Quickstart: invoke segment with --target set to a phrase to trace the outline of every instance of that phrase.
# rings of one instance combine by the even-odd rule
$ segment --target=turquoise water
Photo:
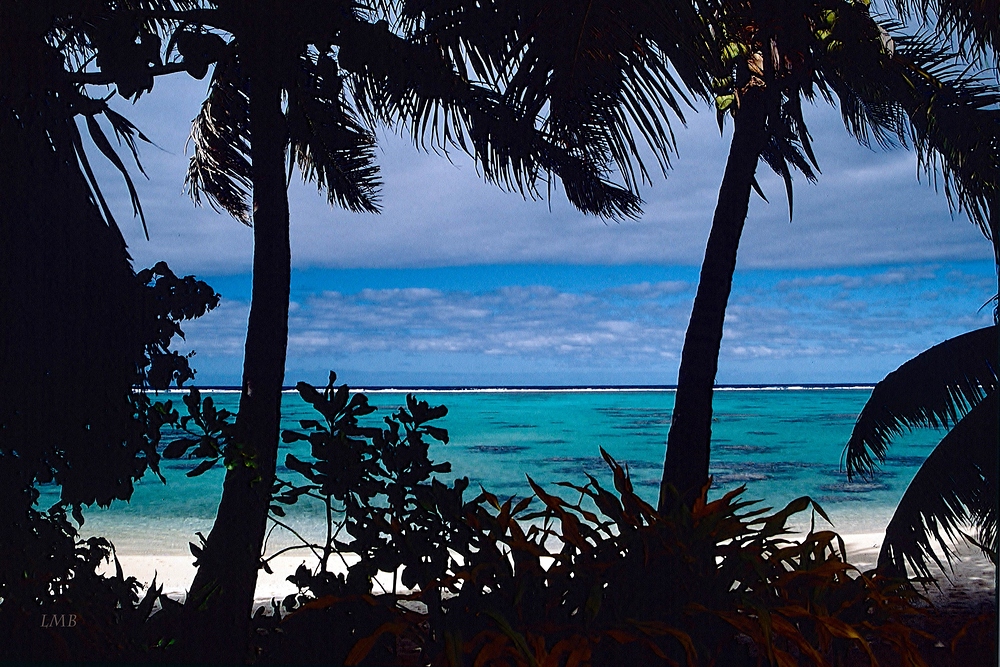
[[[480,485],[500,496],[529,494],[525,474],[548,487],[558,480],[584,484],[586,471],[611,487],[611,480],[599,451],[601,446],[629,469],[638,492],[652,503],[656,499],[674,393],[668,390],[442,391],[418,390],[417,397],[434,405],[445,404],[450,412],[437,423],[450,431],[450,444],[432,444],[431,459],[452,462],[453,472],[445,480],[467,475],[472,483],[470,499]],[[808,494],[821,503],[842,533],[878,532],[883,529],[910,479],[943,434],[932,430],[917,431],[891,445],[888,462],[874,480],[848,482],[841,466],[843,448],[871,388],[775,388],[719,390],[715,394],[711,472],[714,478],[713,496],[745,483],[748,497],[765,499],[767,506],[779,506],[799,496]],[[196,461],[162,461],[166,485],[149,475],[139,483],[131,503],[118,503],[109,510],[89,509],[84,533],[109,535],[122,551],[149,550],[185,552],[196,531],[209,532],[220,495],[224,470],[220,466],[193,480],[183,475]],[[284,394],[284,428],[296,428],[298,420],[317,416],[294,392]],[[369,401],[380,409],[373,417],[386,416],[404,402],[405,392],[369,391]],[[306,505],[289,514],[289,520],[308,534],[318,534],[322,517]],[[236,408],[238,393],[205,391],[222,407]],[[281,445],[280,463],[288,452],[307,459],[308,444]],[[279,464],[278,476],[297,483],[303,480]],[[166,395],[180,405],[180,395]]]

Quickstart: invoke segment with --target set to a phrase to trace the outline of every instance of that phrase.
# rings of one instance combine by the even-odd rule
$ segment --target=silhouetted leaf
[[[218,462],[219,458],[214,458],[212,459],[207,459],[198,464],[194,469],[186,473],[186,477],[195,477],[202,474],[214,466]]]
[[[997,329],[995,325],[961,335],[934,346],[905,363],[877,384],[859,416],[846,448],[848,478],[859,473],[866,476],[874,471],[875,460],[884,461],[888,445],[894,436],[919,426],[946,427],[955,424],[997,386]]]
[[[197,440],[189,438],[180,438],[168,444],[164,449],[162,453],[162,457],[169,459],[177,459],[184,455],[189,448],[197,444]]]
[[[973,520],[980,526],[981,540],[995,554],[997,549],[997,519],[996,514],[998,443],[1000,439],[997,416],[1000,410],[996,388],[981,401],[944,437],[917,472],[900,501],[886,529],[886,535],[879,557],[879,564],[892,566],[897,572],[905,571],[904,562],[909,564],[920,576],[930,576],[928,561],[933,561],[944,571],[945,567],[933,549],[932,540],[937,543],[949,564],[953,554],[949,541],[958,536],[960,525]]]

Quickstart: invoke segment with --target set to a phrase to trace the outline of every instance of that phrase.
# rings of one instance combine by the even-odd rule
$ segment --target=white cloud
[[[368,379],[378,372],[391,384],[403,373],[424,377],[437,366],[449,366],[455,383],[489,384],[493,367],[504,368],[517,377],[555,367],[563,368],[562,383],[600,382],[586,378],[616,377],[620,383],[673,383],[694,292],[686,282],[634,283],[574,292],[543,285],[504,285],[476,292],[425,288],[364,289],[351,294],[326,290],[302,297],[290,315],[289,366],[295,372],[350,365]],[[793,276],[777,283],[795,288],[774,289],[756,284],[762,272],[750,275],[738,274],[727,316],[720,366],[719,382],[800,382],[877,380],[901,362],[938,341],[991,322],[992,310],[976,313],[982,292],[975,284],[982,275],[937,267],[904,266],[873,272]],[[189,344],[199,351],[196,367],[208,362],[205,377],[214,376],[228,363],[228,378],[238,374],[248,303],[225,300],[220,310],[186,327]],[[952,298],[925,299],[928,286]]]
[[[836,274],[818,275],[782,280],[775,284],[775,289],[782,290],[788,290],[815,287],[839,287],[845,290],[854,290],[864,288],[872,288],[893,285],[901,285],[921,281],[931,281],[938,277],[934,266],[919,266],[897,267],[861,276],[855,275]]]

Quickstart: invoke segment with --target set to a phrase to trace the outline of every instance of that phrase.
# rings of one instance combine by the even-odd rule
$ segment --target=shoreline
[[[953,569],[946,572],[931,566],[938,586],[931,586],[926,592],[928,599],[937,606],[942,604],[950,607],[979,603],[984,596],[995,596],[995,570],[991,562],[977,549],[960,543],[956,548],[961,560],[952,561]],[[195,574],[194,558],[191,554],[135,552],[124,551],[117,554],[125,577],[134,576],[146,589],[155,575],[157,584],[163,586],[163,593],[174,599],[183,599]],[[316,559],[310,553],[297,556],[279,556],[268,562],[274,574],[259,571],[254,605],[269,607],[272,597],[280,602],[286,595],[298,593],[297,586],[285,580],[303,563],[308,567],[315,567]],[[863,572],[874,567],[883,537],[883,533],[843,533],[848,562]],[[392,574],[381,573],[376,579],[387,590],[392,587]],[[338,573],[346,572],[346,565],[334,556],[332,571]],[[114,575],[114,560],[103,564],[99,571],[106,575]]]

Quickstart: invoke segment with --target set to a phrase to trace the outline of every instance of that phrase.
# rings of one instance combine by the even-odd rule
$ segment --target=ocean
[[[540,389],[412,390],[419,399],[448,407],[448,415],[435,423],[449,431],[450,444],[432,443],[429,456],[436,462],[451,461],[452,473],[439,476],[447,483],[462,475],[470,477],[469,499],[483,487],[501,497],[529,495],[526,474],[551,491],[569,492],[553,485],[560,480],[584,485],[587,472],[612,489],[611,477],[599,451],[601,446],[628,469],[638,493],[655,505],[674,395],[671,389]],[[798,496],[809,495],[823,507],[839,532],[855,534],[882,532],[906,486],[944,433],[928,429],[907,434],[891,445],[887,462],[873,479],[848,481],[842,463],[844,448],[860,410],[871,393],[871,387],[785,387],[719,388],[715,392],[711,462],[712,498],[743,484],[745,496],[777,509]],[[186,554],[196,532],[209,533],[221,493],[224,468],[220,465],[196,479],[184,476],[198,461],[182,460],[162,461],[165,485],[150,473],[138,483],[130,503],[116,503],[109,509],[87,508],[83,535],[107,535],[122,553]],[[320,536],[325,524],[318,506],[309,506],[306,499],[290,510],[287,521],[308,536]],[[298,428],[298,420],[319,417],[294,391],[283,397],[283,428]],[[378,410],[371,418],[376,422],[404,403],[406,390],[373,390],[365,392]],[[307,459],[307,443],[281,444],[277,477],[300,483],[305,480],[283,466],[286,452]],[[239,395],[236,391],[206,390],[219,406],[235,410]],[[279,530],[269,543],[273,549],[295,541]],[[183,410],[179,392],[165,392],[159,399],[172,399]],[[55,490],[46,488],[42,504],[53,499]]]

